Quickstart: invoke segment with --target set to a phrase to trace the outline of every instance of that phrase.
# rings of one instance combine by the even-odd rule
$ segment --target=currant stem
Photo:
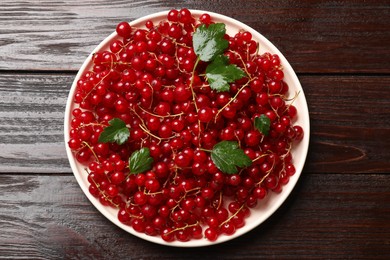
[[[212,151],[213,150],[202,148],[203,147],[199,147],[200,150],[211,153]]]
[[[193,224],[188,224],[188,222],[185,226],[177,228],[176,228],[166,233],[166,235],[168,235],[174,232],[181,230],[185,230],[185,229],[199,225],[199,222],[197,222]]]
[[[100,185],[97,183],[96,182],[92,177],[91,179],[92,181],[96,187],[99,191],[102,196],[114,206],[119,209],[119,205],[113,202],[111,198],[106,195],[104,191],[100,189]],[[88,169],[85,169],[88,174],[90,173],[86,170]]]
[[[289,145],[289,146],[286,152],[287,153],[285,153],[281,155],[280,156],[281,159],[283,159],[291,152],[292,146],[290,142]]]
[[[197,113],[198,111],[198,107],[196,101],[196,93],[194,92],[193,85],[195,73],[197,66],[198,65],[200,61],[200,57],[198,56],[195,62],[194,67],[192,71],[192,75],[189,87],[190,87],[192,93],[192,97],[196,111]]]
[[[254,162],[260,159],[269,155],[270,154],[263,154],[259,156],[252,160],[252,162]]]
[[[239,209],[236,209],[238,210],[227,219],[220,224],[219,223],[219,227],[221,227],[226,223],[227,223],[234,217],[244,208],[245,204],[242,204]]]
[[[185,192],[185,194],[178,200],[176,205],[171,209],[171,213],[175,211],[174,210],[180,206],[180,202],[184,199],[185,199],[188,194],[189,193],[193,191],[197,191],[199,192],[201,188],[199,187],[195,187],[197,188],[194,188]]]
[[[294,97],[290,99],[286,99],[286,101],[291,101],[291,103],[289,103],[286,107],[285,111],[287,111],[292,104],[293,106],[294,101],[298,98],[298,96],[300,93],[300,91],[297,92],[296,91]]]
[[[222,199],[223,195],[222,191],[220,191],[219,196],[218,204],[216,208],[217,210],[221,208],[220,207],[222,206]]]
[[[139,216],[132,214],[129,212],[128,211],[126,206],[125,209],[125,210],[127,214],[130,214],[128,215],[132,218],[141,219],[145,218],[143,216]]]
[[[196,60],[192,71],[192,75],[190,83],[190,88],[192,93],[192,97],[196,112],[198,113],[199,109],[197,104],[196,101],[196,94],[193,88],[193,85],[195,73],[197,66],[198,65],[200,61],[200,57],[198,56]],[[198,138],[200,139],[200,136],[201,124],[200,120],[198,120],[198,124],[199,128]]]
[[[99,82],[95,84],[91,90],[87,93],[83,99],[84,102],[96,87],[97,86],[110,74],[108,72],[107,75],[104,76]]]
[[[147,110],[140,106],[139,107],[140,109],[146,113],[153,116],[160,118],[176,117],[183,115],[185,113],[183,112],[177,114],[169,115],[164,116],[155,114]]]
[[[93,149],[86,141],[82,141],[83,144],[88,147],[94,156],[96,160],[96,161],[100,163],[98,156],[96,154]]]
[[[166,138],[162,138],[156,135],[155,135],[149,131],[146,127],[140,124],[139,127],[146,133],[152,137],[153,137],[159,140],[160,143],[163,140],[167,140],[177,137],[175,136],[176,135],[172,136]]]
[[[83,124],[76,128],[78,129],[90,126],[97,126],[106,127],[107,125],[99,123],[90,123],[86,124]]]
[[[215,116],[215,123],[217,119],[219,114],[228,106],[237,98],[239,94],[251,81],[249,79],[248,82],[243,85],[231,99],[230,97],[230,99],[223,107],[219,109]]]
[[[251,81],[252,79],[251,74],[249,73],[246,67],[246,65],[240,53],[239,53],[235,51],[229,51],[232,53],[238,55],[241,62],[243,66],[245,72],[248,76],[250,79]]]
[[[274,161],[272,166],[270,170],[268,171],[267,172],[265,176],[263,176],[263,178],[257,183],[256,184],[257,186],[261,184],[270,174],[273,170],[275,165],[275,161]]]

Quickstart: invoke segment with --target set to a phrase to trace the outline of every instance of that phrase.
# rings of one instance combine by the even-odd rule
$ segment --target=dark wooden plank
[[[310,172],[332,173],[337,172],[362,173],[375,172],[390,173],[390,145],[388,141],[390,137],[390,103],[389,92],[382,93],[384,89],[390,89],[390,77],[336,76],[299,76],[308,101],[311,120],[311,142],[305,171]],[[63,141],[63,120],[66,100],[74,75],[41,73],[35,74],[0,74],[0,172],[70,172]]]
[[[272,2],[251,0],[243,1],[163,1],[155,0],[141,1],[137,0],[131,1],[35,1],[31,2],[3,0],[0,9],[0,70],[77,70],[87,56],[100,41],[113,32],[117,23],[123,20],[132,20],[151,13],[185,7],[193,9],[200,9],[217,12],[237,19],[256,29],[276,45],[284,54],[298,72],[316,73],[321,72],[376,73],[390,73],[390,50],[387,44],[390,40],[390,5],[388,0],[362,1],[276,1]]]
[[[375,77],[353,76],[348,77],[332,76],[322,76],[320,77],[300,77],[308,102],[311,124],[311,139],[306,170],[310,172],[379,172],[386,173],[390,172],[390,103],[390,77]]]
[[[65,106],[67,97],[74,75],[28,74],[12,74],[0,75],[0,172],[38,172],[42,173],[47,172],[69,172],[69,164],[66,157],[65,148],[63,140],[63,126]]]
[[[132,259],[248,259],[270,258],[281,259],[289,258],[298,259],[386,259],[390,254],[390,179],[388,175],[364,174],[360,175],[350,174],[343,175],[335,174],[304,174],[286,203],[267,221],[246,235],[227,243],[205,248],[173,248],[149,243],[123,231],[104,218],[90,203],[82,193],[73,176],[4,175],[0,176],[0,255],[5,258],[52,259],[56,258],[79,259],[115,259],[125,256]]]

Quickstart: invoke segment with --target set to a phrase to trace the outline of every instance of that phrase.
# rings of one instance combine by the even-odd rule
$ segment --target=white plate
[[[234,19],[215,13],[198,10],[190,10],[194,17],[198,17],[204,13],[209,13],[215,22],[220,22],[225,23],[228,35],[233,35],[240,30],[250,31],[254,40],[260,43],[259,53],[269,52],[274,54],[278,54],[284,69],[284,80],[288,83],[291,93],[300,92],[294,103],[298,111],[298,118],[296,124],[300,125],[304,131],[304,137],[302,141],[293,148],[292,152],[296,173],[290,179],[287,185],[284,186],[282,192],[278,194],[271,193],[251,211],[251,215],[246,220],[245,226],[239,229],[231,236],[220,235],[216,242],[211,242],[206,239],[194,240],[183,242],[176,241],[172,242],[166,242],[158,236],[149,236],[145,234],[134,231],[132,227],[125,225],[118,220],[117,215],[117,210],[112,208],[101,205],[99,201],[89,193],[88,186],[87,175],[84,169],[86,167],[78,163],[68,146],[71,116],[71,112],[75,106],[73,99],[78,79],[82,76],[84,72],[92,69],[92,53],[98,52],[102,50],[109,49],[109,43],[117,36],[116,31],[110,35],[99,44],[87,58],[81,67],[72,85],[66,105],[64,128],[65,140],[67,155],[74,175],[82,190],[91,202],[105,217],[124,230],[136,236],[151,242],[170,246],[183,247],[196,247],[213,245],[233,239],[246,233],[258,226],[268,218],[279,208],[289,195],[298,181],[303,168],[308,150],[310,132],[309,121],[309,114],[305,96],[300,83],[294,71],[282,53],[268,40],[258,32],[246,25]],[[142,28],[147,20],[151,20],[156,24],[160,21],[166,19],[167,11],[146,16],[138,19],[130,23],[130,25],[138,28]]]

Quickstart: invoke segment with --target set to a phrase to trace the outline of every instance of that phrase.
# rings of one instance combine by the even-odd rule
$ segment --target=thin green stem
[[[192,94],[193,101],[195,106],[196,112],[198,112],[198,107],[196,103],[196,95],[194,90],[193,87],[194,78],[196,69],[198,64],[199,64],[200,59],[199,55],[196,60],[192,71],[192,75],[190,83],[190,87]]]

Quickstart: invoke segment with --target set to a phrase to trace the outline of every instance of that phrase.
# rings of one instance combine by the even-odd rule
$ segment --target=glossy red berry
[[[131,34],[132,30],[131,25],[130,27],[129,23],[124,21],[124,22],[119,23],[116,28],[116,31],[118,35],[124,38],[129,38]]]

